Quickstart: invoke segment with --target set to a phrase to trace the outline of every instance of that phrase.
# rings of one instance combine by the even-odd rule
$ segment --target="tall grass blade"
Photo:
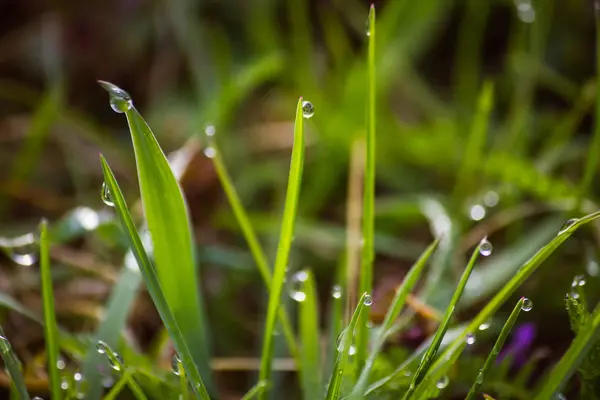
[[[165,156],[149,126],[135,108],[128,94],[113,84],[100,81],[101,86],[109,93],[112,107],[126,114],[135,153],[138,178],[145,217],[152,240],[154,259],[156,263],[156,271],[167,302],[192,354],[194,360],[206,378],[210,380],[209,355],[206,328],[206,320],[199,293],[197,269],[195,263],[194,244],[187,206],[184,200],[182,191]]]
[[[465,270],[462,275],[457,287],[443,317],[442,321],[435,334],[431,344],[422,359],[415,373],[412,381],[407,392],[404,397],[405,400],[410,399],[416,389],[422,382],[425,376],[428,372],[432,364],[446,332],[449,327],[456,306],[463,292],[469,277],[479,255],[482,244],[487,239],[483,239],[474,250]]]
[[[157,275],[157,271],[150,261],[130,215],[122,193],[106,160],[101,156],[103,174],[118,216],[132,251],[136,259],[146,286],[151,297],[175,347],[191,383],[196,398],[208,400],[209,396],[203,381],[197,368],[187,342],[190,338],[184,336],[182,330],[178,324],[164,294]]]
[[[59,370],[57,366],[59,349],[58,342],[58,330],[56,321],[53,290],[52,285],[52,278],[50,268],[50,264],[48,228],[46,221],[42,221],[40,225],[40,271],[42,287],[43,306],[44,316],[44,327],[48,368],[52,398],[59,400],[62,398],[62,392],[60,386],[60,377]]]
[[[369,378],[377,357],[381,351],[385,342],[388,333],[394,322],[399,315],[404,305],[408,295],[417,282],[427,264],[427,262],[439,244],[439,239],[433,242],[425,251],[410,270],[404,279],[401,286],[397,290],[391,305],[380,328],[380,332],[378,336],[375,340],[368,359],[349,398],[358,400],[364,397]]]
[[[465,400],[474,400],[480,387],[483,383],[487,373],[496,360],[524,305],[526,298],[521,298],[517,303],[503,327],[497,340],[494,345],[470,390]]]
[[[297,104],[295,119],[294,138],[286,196],[281,226],[280,236],[276,256],[267,312],[259,377],[259,381],[270,381],[272,372],[273,346],[273,337],[278,309],[280,305],[281,298],[291,245],[293,238],[304,160],[304,150],[305,144],[303,122],[302,97]],[[264,399],[266,395],[266,389],[259,394],[259,399]]]
[[[368,43],[368,84],[366,151],[364,181],[362,236],[363,245],[361,252],[361,261],[358,293],[371,293],[372,289],[374,252],[374,210],[375,188],[375,163],[376,159],[375,116],[376,111],[375,100],[376,95],[375,62],[375,49],[376,29],[375,8],[372,3],[367,21]],[[359,366],[365,362],[367,357],[369,333],[367,322],[368,314],[364,313],[358,326],[356,357]]]
[[[5,368],[12,379],[12,383],[20,396],[21,400],[28,400],[30,399],[21,370],[21,365],[16,355],[12,350],[12,348],[1,326],[0,328],[0,353],[5,364]]]
[[[303,301],[299,303],[299,316],[300,346],[301,350],[300,355],[300,370],[303,395],[304,399],[309,400],[322,398],[323,394],[321,384],[321,352],[319,338],[319,322],[318,301],[314,277],[311,271],[306,271],[307,277],[302,283],[302,291],[306,297]]]

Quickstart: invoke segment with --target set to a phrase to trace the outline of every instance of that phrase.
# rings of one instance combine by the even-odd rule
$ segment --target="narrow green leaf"
[[[367,307],[365,301],[369,295],[367,293],[363,293],[358,303],[348,326],[341,333],[337,343],[337,356],[329,383],[326,398],[326,400],[336,400],[339,398],[340,390],[345,370],[349,363],[348,359],[350,350],[353,345],[354,338],[357,331],[357,326],[364,308]]]
[[[588,351],[596,342],[600,336],[600,305],[598,305],[590,317],[586,326],[580,330],[568,349],[556,366],[553,368],[548,377],[545,384],[535,399],[540,400],[552,399],[557,395],[574,373],[583,360]]]
[[[526,299],[522,297],[517,303],[503,327],[498,338],[493,347],[486,360],[468,394],[465,400],[473,400],[484,381],[486,374],[496,360],[501,350],[519,315],[524,306]]]
[[[183,335],[182,330],[176,321],[173,313],[170,308],[158,279],[156,270],[150,261],[127,208],[126,202],[110,168],[103,156],[101,156],[102,168],[106,185],[107,185],[118,216],[132,251],[136,259],[148,291],[168,332],[192,384],[192,388],[197,398],[205,400],[210,399],[188,346],[187,338]]]
[[[284,209],[281,226],[280,237],[277,250],[265,325],[259,381],[270,381],[272,369],[273,349],[273,335],[278,309],[280,305],[281,298],[291,245],[293,238],[304,159],[304,139],[302,98],[300,98],[297,105],[295,117],[294,140]],[[266,389],[259,394],[259,399],[264,399],[266,395]]]
[[[268,384],[266,381],[260,381],[246,393],[241,400],[251,400],[258,396],[262,391],[264,391]]]
[[[360,268],[358,293],[372,293],[374,250],[374,219],[375,181],[376,143],[375,130],[376,110],[375,99],[376,95],[375,60],[376,21],[374,4],[372,4],[370,10],[367,23],[368,37],[368,80],[367,85],[368,89],[367,112],[366,151],[364,181],[362,232],[361,264]],[[366,361],[368,348],[369,331],[367,325],[368,314],[364,313],[358,326],[356,354],[358,365],[362,365]]]
[[[180,400],[189,400],[189,392],[188,387],[189,387],[187,378],[186,377],[185,371],[181,362],[181,361],[176,354],[173,358],[173,367],[179,377],[180,396]]]
[[[125,387],[127,384],[129,380],[129,375],[132,373],[129,371],[125,371],[121,376],[119,379],[103,399],[104,400],[113,400],[117,398],[117,397]]]
[[[135,108],[128,94],[113,84],[100,81],[101,86],[109,93],[112,108],[126,114],[135,153],[138,178],[145,217],[152,240],[154,257],[158,277],[167,302],[192,354],[195,362],[208,380],[211,376],[204,310],[202,306],[199,292],[197,271],[194,259],[194,243],[188,210],[180,187],[172,171],[166,158],[149,126]]]
[[[44,325],[46,348],[52,398],[59,400],[62,398],[62,392],[60,386],[60,374],[57,366],[58,358],[58,330],[56,321],[53,290],[52,285],[52,278],[50,269],[49,242],[47,221],[42,221],[40,225],[40,271],[42,287],[44,318]]]
[[[439,239],[436,239],[424,252],[407,274],[403,281],[401,286],[397,290],[395,296],[380,328],[380,333],[374,342],[368,359],[350,396],[350,399],[360,399],[364,397],[369,378],[376,359],[383,347],[389,331],[392,327],[394,322],[399,315],[404,305],[408,295],[417,282],[427,264],[427,262],[439,244]]]
[[[469,277],[474,267],[480,252],[480,248],[486,239],[483,239],[478,245],[473,252],[465,270],[462,275],[457,287],[443,317],[442,321],[435,334],[431,344],[423,357],[410,385],[408,390],[404,397],[405,400],[410,399],[427,374],[432,364],[446,332],[449,327],[456,306],[463,292]]]
[[[16,355],[12,350],[12,348],[1,326],[0,328],[0,352],[5,364],[5,368],[12,379],[12,383],[20,396],[21,400],[28,400],[30,399],[21,370],[21,364]]]
[[[303,398],[307,400],[319,399],[323,396],[321,384],[321,352],[319,338],[319,317],[317,295],[314,277],[311,271],[305,271],[307,275],[305,280],[302,283],[302,290],[307,297],[303,301],[299,303],[299,316],[300,346],[301,350],[300,355],[300,369],[303,394]]]

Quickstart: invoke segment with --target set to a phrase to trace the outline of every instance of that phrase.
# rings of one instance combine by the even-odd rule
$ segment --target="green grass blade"
[[[374,210],[375,188],[375,164],[376,160],[375,115],[376,111],[375,100],[376,93],[375,64],[375,45],[376,31],[375,6],[371,5],[367,23],[368,27],[368,87],[367,118],[366,151],[364,181],[362,235],[363,245],[361,251],[361,261],[358,293],[372,293],[374,251]],[[367,322],[368,315],[364,313],[358,327],[356,356],[359,367],[365,362],[367,357],[369,333]]]
[[[164,294],[158,278],[156,270],[150,261],[127,208],[126,202],[111,170],[105,159],[101,156],[103,174],[118,216],[137,262],[149,293],[181,359],[187,375],[191,381],[193,390],[197,398],[208,400],[209,398],[206,388],[195,363],[187,343],[188,338],[184,336],[182,331],[177,323]]]
[[[267,312],[259,377],[259,381],[270,381],[272,369],[273,349],[273,335],[278,309],[280,305],[281,298],[291,245],[293,238],[304,160],[304,137],[302,103],[302,98],[300,98],[297,105],[295,118],[294,139],[287,190],[279,240]],[[266,394],[266,390],[260,393],[259,398],[264,399]]]
[[[179,377],[180,396],[180,400],[189,400],[189,392],[188,387],[189,387],[184,368],[179,357],[175,355],[173,358],[173,366],[174,370]]]
[[[42,221],[40,225],[40,271],[42,288],[44,319],[44,327],[48,368],[52,398],[59,400],[62,398],[62,392],[60,386],[60,372],[57,367],[59,349],[58,342],[58,330],[56,321],[53,290],[52,285],[52,278],[50,268],[49,242],[47,222]]]
[[[600,212],[595,212],[579,219],[567,228],[560,231],[555,238],[539,250],[530,260],[526,262],[509,282],[504,286],[500,290],[484,307],[479,313],[468,325],[458,337],[433,364],[429,375],[427,379],[434,382],[440,379],[445,373],[448,368],[455,363],[459,356],[464,344],[465,339],[468,333],[473,332],[483,323],[489,320],[493,315],[509,298],[513,293],[540,265],[545,260],[580,227],[590,222],[600,218]],[[417,397],[421,392],[417,391]]]
[[[256,385],[249,390],[242,398],[241,400],[251,400],[258,396],[260,393],[264,391],[267,386],[267,382],[265,381],[259,381]]]
[[[487,372],[495,362],[500,352],[520,313],[524,306],[524,302],[528,300],[522,297],[517,303],[503,327],[498,338],[493,347],[486,360],[468,394],[465,400],[474,400],[480,387],[483,383]]]
[[[303,398],[307,400],[319,399],[323,396],[321,384],[321,352],[319,338],[319,317],[317,295],[314,277],[311,271],[306,271],[307,275],[306,279],[302,283],[302,290],[306,296],[305,300],[299,303],[299,319],[300,341],[300,369],[303,394]]]
[[[397,291],[390,307],[380,328],[380,333],[374,342],[368,359],[350,396],[350,399],[360,399],[364,397],[366,387],[376,359],[383,347],[388,333],[394,322],[399,315],[405,303],[407,297],[421,275],[429,259],[439,244],[439,240],[435,240],[425,251],[410,270],[404,279],[401,286]]]
[[[268,259],[258,239],[252,224],[249,219],[247,212],[244,208],[223,160],[220,152],[213,139],[211,145],[215,150],[215,154],[213,160],[217,174],[240,228],[265,284],[270,293],[272,285],[272,275],[269,266]],[[290,353],[296,360],[298,357],[298,352],[295,338],[291,326],[290,321],[285,309],[280,308],[278,313],[283,334],[286,339]]]
[[[368,306],[364,303],[369,295],[364,292],[359,301],[348,326],[342,332],[338,338],[337,349],[338,353],[328,386],[326,400],[336,400],[339,398],[339,394],[345,370],[349,363],[348,359],[350,349],[353,344],[353,339],[357,330],[357,326],[364,308]]]
[[[195,361],[205,378],[210,378],[209,355],[204,312],[199,292],[197,271],[194,259],[194,244],[188,210],[180,187],[170,167],[166,157],[148,125],[132,104],[129,95],[118,87],[107,82],[100,82],[101,86],[110,94],[112,107],[126,114],[134,148],[141,195],[145,217],[152,240],[154,257],[157,273],[163,292],[175,319],[180,328]]]
[[[413,395],[416,389],[422,382],[429,370],[432,364],[446,332],[449,327],[456,306],[463,292],[469,277],[474,267],[482,245],[486,239],[484,239],[474,250],[465,270],[462,275],[457,287],[443,317],[442,321],[435,334],[431,344],[422,359],[415,373],[412,381],[407,392],[403,398],[407,400]]]
[[[28,400],[30,399],[20,367],[20,362],[15,354],[12,350],[12,348],[1,326],[0,328],[0,352],[5,364],[5,368],[12,379],[12,383],[20,395],[21,400]]]
[[[121,376],[119,379],[103,399],[104,400],[113,400],[117,398],[117,397],[125,387],[129,381],[129,377],[131,373],[130,371],[125,371]]]
[[[540,392],[535,399],[540,400],[551,399],[555,398],[566,383],[574,373],[588,351],[597,341],[600,334],[600,305],[598,305],[590,317],[585,328],[580,330],[568,349],[556,366],[552,370]]]

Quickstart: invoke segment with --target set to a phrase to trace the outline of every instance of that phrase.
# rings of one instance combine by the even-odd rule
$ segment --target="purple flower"
[[[498,364],[505,358],[509,356],[513,358],[513,365],[520,366],[526,363],[527,359],[527,355],[535,338],[536,332],[536,328],[534,323],[524,323],[517,328],[514,333],[511,342],[504,347],[497,360]]]

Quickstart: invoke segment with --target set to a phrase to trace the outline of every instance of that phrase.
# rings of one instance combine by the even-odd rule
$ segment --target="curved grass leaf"
[[[291,245],[293,238],[304,159],[304,136],[302,106],[302,97],[297,104],[295,120],[294,139],[285,204],[282,220],[280,235],[275,262],[264,333],[259,380],[264,381],[270,381],[272,369],[273,349],[273,335],[278,310],[280,306],[281,298]],[[259,399],[265,399],[266,389],[259,394]]]
[[[21,370],[21,364],[16,355],[12,350],[12,348],[2,328],[0,326],[0,353],[5,364],[5,368],[12,379],[12,383],[17,392],[19,393],[21,400],[28,400],[30,399]]]
[[[187,375],[197,398],[208,400],[209,396],[203,381],[198,370],[188,345],[188,340],[195,340],[185,337],[182,330],[175,319],[174,314],[171,310],[158,278],[156,269],[150,261],[130,215],[122,193],[106,160],[101,156],[103,174],[118,216],[137,262],[149,293],[181,359]]]
[[[100,82],[101,86],[109,93],[113,107],[117,104],[117,108],[121,106],[126,115],[135,153],[138,178],[145,217],[152,240],[156,271],[167,302],[193,356],[204,377],[208,379],[211,375],[208,363],[209,356],[204,312],[199,294],[198,279],[194,256],[193,240],[188,211],[181,189],[166,158],[149,126],[131,103],[129,95],[121,89],[107,82]]]
[[[319,319],[317,295],[314,277],[311,271],[306,271],[307,277],[302,283],[302,291],[306,297],[303,301],[299,303],[299,319],[300,341],[300,371],[303,394],[303,398],[307,400],[319,399],[323,396],[321,384],[321,373],[319,331]]]

